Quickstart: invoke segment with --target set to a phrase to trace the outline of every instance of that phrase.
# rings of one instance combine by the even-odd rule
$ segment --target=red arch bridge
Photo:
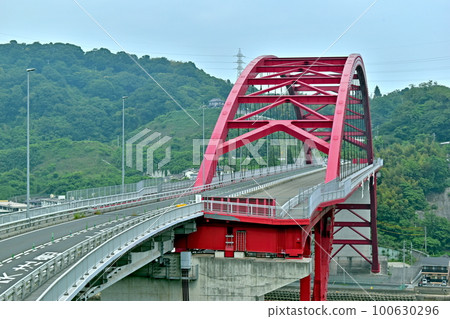
[[[0,294],[0,300],[21,299],[33,294],[52,272],[69,269],[36,298],[42,300],[67,300],[81,295],[90,296],[108,286],[107,278],[122,278],[142,267],[143,263],[123,262],[118,266],[118,260],[150,239],[161,235],[165,230],[196,221],[189,231],[175,231],[166,248],[163,239],[160,246],[152,247],[151,260],[160,257],[167,251],[188,252],[214,251],[225,260],[243,256],[264,257],[279,260],[307,260],[313,266],[314,280],[309,272],[300,278],[300,300],[326,300],[330,262],[334,256],[345,250],[353,250],[367,262],[372,272],[379,272],[376,219],[376,173],[383,161],[374,159],[373,152],[369,100],[364,65],[360,55],[353,54],[346,57],[312,57],[280,58],[273,56],[261,56],[252,61],[241,74],[231,91],[221,111],[205,152],[194,187],[185,187],[175,191],[137,192],[130,197],[117,196],[104,202],[72,203],[52,215],[87,207],[105,211],[167,200],[179,196],[196,196],[196,201],[189,205],[167,209],[161,214],[147,214],[126,227],[122,225],[121,230],[95,241],[91,239],[56,255],[19,280],[10,282]],[[303,183],[301,177],[313,173],[320,177],[313,182]],[[100,274],[104,274],[102,283],[93,284]],[[270,191],[283,184],[278,194]],[[43,217],[36,213],[31,222]],[[180,279],[186,279],[188,275],[185,271]]]

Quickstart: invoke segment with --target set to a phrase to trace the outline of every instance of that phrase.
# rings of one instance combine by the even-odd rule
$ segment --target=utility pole
[[[412,267],[412,262],[413,260],[412,255],[412,251],[413,247],[412,244],[412,240],[410,243],[410,264]]]
[[[402,281],[402,285],[404,288],[405,282],[405,242],[403,239],[403,266]]]
[[[424,227],[425,236],[424,240],[425,248],[424,246],[425,250],[425,253],[427,253],[427,228],[425,225]]]

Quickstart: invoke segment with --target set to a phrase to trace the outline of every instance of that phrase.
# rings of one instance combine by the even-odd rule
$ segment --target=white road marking
[[[3,284],[7,284],[13,280],[15,280],[14,276],[15,277],[17,277],[22,275],[23,274],[19,274],[8,276],[4,271],[2,275],[0,275],[0,283]]]
[[[34,258],[34,260],[42,261],[46,261],[51,259],[57,256],[60,253],[54,252],[46,252]]]
[[[23,271],[28,272],[28,271],[33,269],[34,267],[38,266],[43,263],[42,262],[30,261],[26,261],[25,264],[22,264],[15,267],[13,267],[13,270],[17,272],[18,271]]]

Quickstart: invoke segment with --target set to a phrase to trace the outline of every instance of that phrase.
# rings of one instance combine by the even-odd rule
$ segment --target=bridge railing
[[[282,208],[281,217],[285,218],[293,215],[298,216],[299,212],[303,218],[310,218],[314,211],[320,204],[344,198],[348,196],[354,188],[361,184],[367,177],[375,173],[379,168],[383,166],[383,159],[376,159],[373,164],[369,165],[341,181],[337,179],[327,183],[323,183],[307,189],[301,189],[299,194],[288,201]],[[292,214],[293,211],[297,213]]]
[[[70,287],[79,280],[89,275],[86,271],[99,263],[104,263],[106,259],[111,258],[117,259],[121,247],[125,248],[130,242],[135,240],[145,234],[158,229],[166,225],[169,226],[175,221],[185,218],[202,210],[202,203],[198,203],[178,208],[174,207],[163,208],[143,215],[137,218],[126,221],[114,227],[108,229],[87,239],[59,254],[54,258],[46,262],[20,280],[0,295],[0,301],[11,300],[22,300],[38,289],[44,283],[53,276],[71,265],[84,256],[89,255],[89,258],[84,259],[81,267],[74,267],[74,271],[69,270],[68,273],[64,274],[64,279],[59,281],[56,285],[56,291],[62,287],[63,292],[56,295],[61,296]],[[48,300],[56,300],[57,297],[51,294]]]
[[[154,186],[145,187],[136,192],[124,193],[108,196],[79,200],[45,207],[30,209],[28,217],[26,211],[4,214],[0,215],[0,225],[4,225],[18,222],[40,217],[46,215],[65,213],[72,212],[79,210],[92,208],[93,209],[102,208],[106,205],[116,205],[130,201],[151,200],[162,198],[169,196],[174,196],[185,193],[186,191],[199,192],[225,186],[240,180],[245,180],[267,175],[272,174],[276,174],[297,169],[304,167],[304,165],[289,164],[278,168],[263,168],[250,171],[233,176],[229,176],[224,180],[218,181],[202,187],[192,188],[193,181],[186,181],[181,183],[186,187],[155,194]],[[172,187],[174,185],[167,185],[166,188]],[[3,231],[0,228],[0,233]]]
[[[157,178],[147,179],[137,182],[123,185],[117,185],[94,188],[75,190],[66,192],[66,200],[71,201],[75,201],[117,195],[125,193],[134,193],[139,192],[144,189],[147,189],[147,194],[169,191],[189,187],[193,184],[192,180],[179,181],[175,182],[168,181],[164,183],[164,178]],[[262,176],[294,169],[304,166],[303,162],[298,164],[290,164],[271,167],[263,167],[255,169],[246,170],[223,174],[213,178],[212,184],[240,179],[245,179],[257,176]]]
[[[308,219],[320,204],[336,200],[342,199],[348,196],[354,188],[361,184],[367,177],[375,173],[383,164],[382,159],[377,159],[374,163],[363,168],[343,180],[334,180],[328,183],[322,183],[313,187],[300,190],[299,194],[290,199],[282,206],[275,206],[259,205],[244,203],[234,203],[218,201],[206,201],[205,209],[214,212],[261,217],[278,218]],[[297,177],[297,175],[287,177],[274,181],[265,184],[257,185],[252,188],[248,188],[233,194],[234,197],[239,196],[278,184]]]
[[[212,212],[232,214],[257,217],[274,218],[278,217],[276,206],[267,205],[263,205],[244,203],[227,202],[221,201],[207,200],[203,200],[205,212]]]
[[[128,246],[136,246],[141,242],[158,233],[173,226],[180,221],[186,221],[193,217],[199,216],[202,208],[201,203],[186,206],[165,211],[155,215],[150,216],[131,227],[128,228],[92,250],[84,257],[68,270],[44,292],[38,300],[47,301],[51,301],[64,299],[70,301],[83,286],[82,283],[87,282],[92,279],[105,268],[108,264],[122,255],[125,250],[129,250]]]

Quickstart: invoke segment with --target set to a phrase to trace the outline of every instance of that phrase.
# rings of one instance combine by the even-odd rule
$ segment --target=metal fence
[[[145,188],[147,189],[147,194],[149,194],[185,188],[192,186],[194,182],[193,180],[187,180],[175,182],[167,181],[166,183],[163,178],[155,178],[142,180],[136,183],[132,183],[123,185],[116,185],[103,187],[69,191],[66,194],[66,200],[71,201],[77,200],[82,200],[101,197],[117,195],[124,193],[131,193],[138,192]],[[300,168],[306,166],[302,163],[297,164],[289,164],[281,166],[267,167],[263,167],[255,169],[224,174],[214,177],[212,183],[225,182],[235,180],[251,178],[257,176],[262,176]]]
[[[0,215],[0,225],[14,223],[22,220],[31,219],[41,216],[57,213],[62,213],[73,212],[82,209],[97,208],[105,205],[123,203],[130,201],[144,200],[149,200],[167,196],[174,196],[184,193],[188,191],[195,192],[205,191],[219,187],[225,186],[240,181],[247,180],[271,174],[277,174],[298,169],[305,166],[302,165],[289,164],[291,165],[282,166],[278,168],[269,168],[259,169],[240,174],[234,175],[229,174],[224,180],[217,180],[210,184],[204,187],[192,188],[194,181],[184,181],[176,183],[170,183],[160,184],[163,186],[157,186],[162,190],[155,192],[155,186],[148,186],[142,181],[135,184],[136,188],[141,187],[138,191],[127,193],[123,193],[101,197],[71,201],[60,204],[38,208],[30,209],[28,217],[26,211],[10,213]],[[106,187],[101,191],[107,192]]]

